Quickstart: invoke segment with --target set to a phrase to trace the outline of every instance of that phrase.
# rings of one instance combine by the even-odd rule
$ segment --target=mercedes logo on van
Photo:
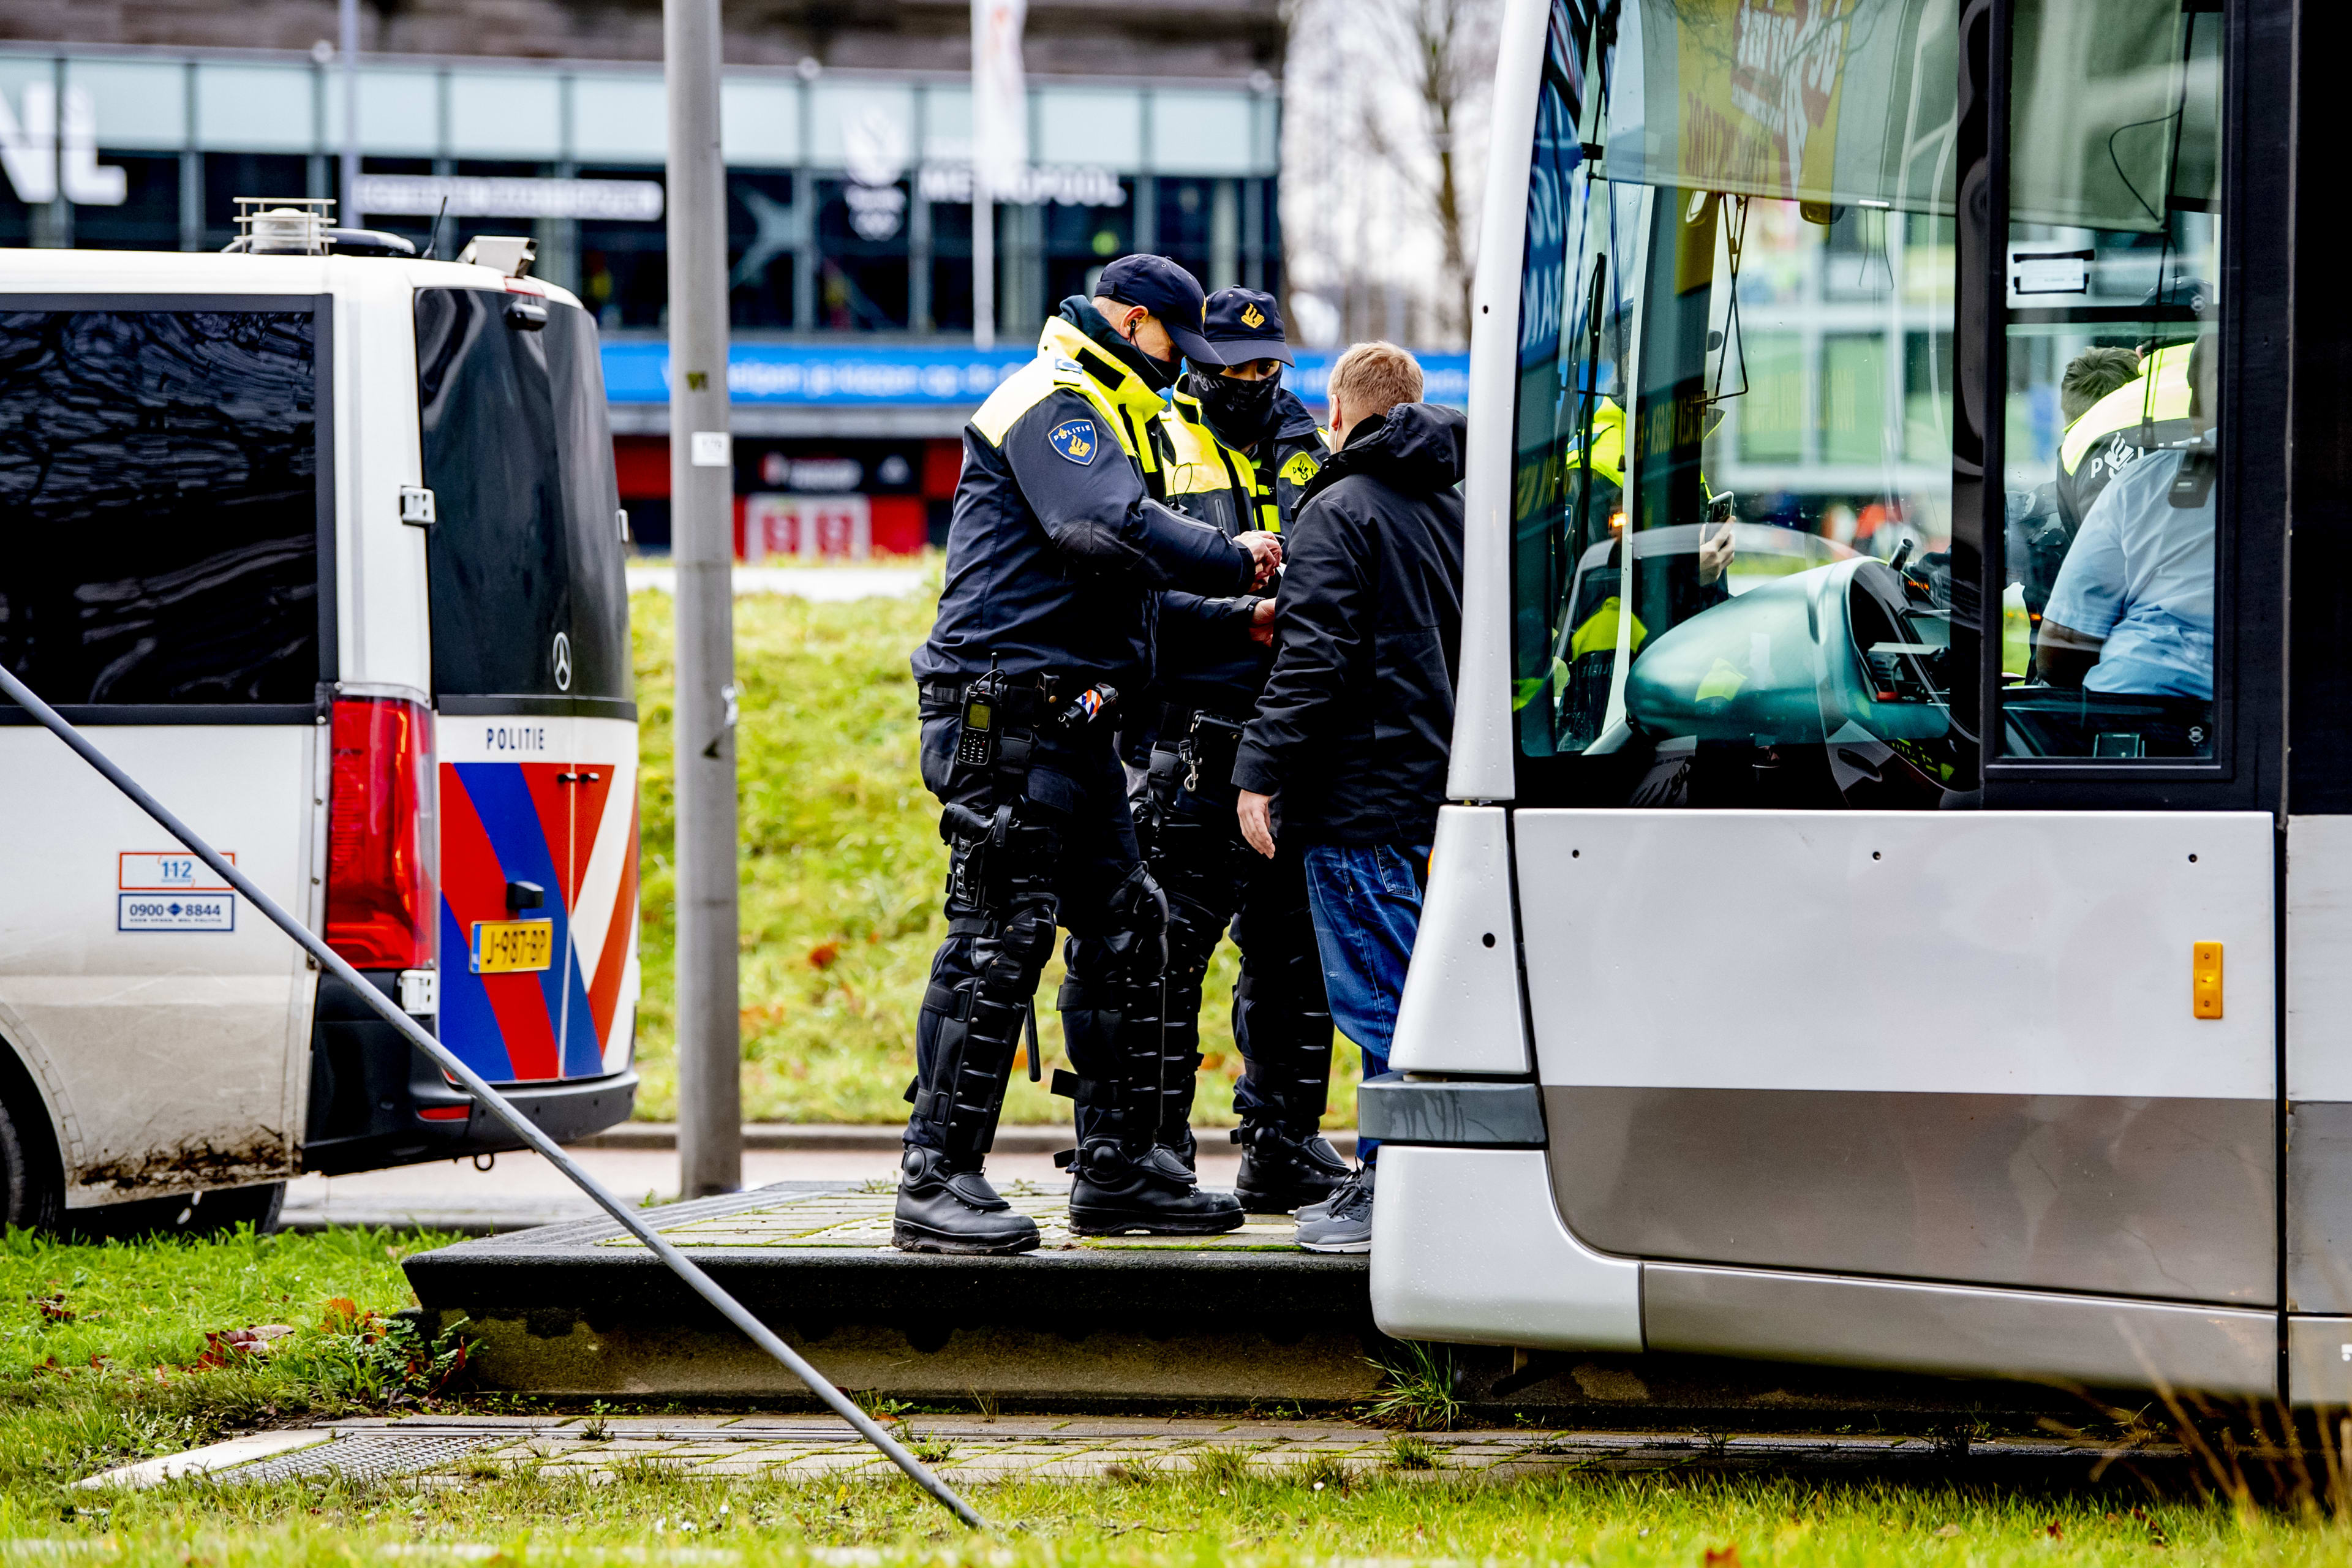
[[[560,690],[568,691],[572,677],[572,655],[568,634],[559,631],[554,637],[552,647],[552,666],[555,683]]]

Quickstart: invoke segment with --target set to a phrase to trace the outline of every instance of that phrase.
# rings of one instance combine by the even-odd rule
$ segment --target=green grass
[[[47,1498],[0,1495],[0,1536],[89,1541],[131,1562],[200,1565],[488,1561],[504,1568],[539,1562],[794,1564],[814,1561],[1025,1565],[1363,1563],[1669,1564],[1703,1568],[1884,1564],[2325,1564],[2352,1558],[2352,1538],[2341,1526],[2190,1502],[2150,1505],[2087,1499],[2003,1499],[1969,1490],[1686,1476],[1568,1476],[1513,1483],[1474,1483],[1394,1474],[1316,1487],[1301,1479],[1189,1478],[1145,1469],[1106,1482],[987,1484],[970,1492],[992,1528],[969,1535],[905,1482],[699,1479],[642,1464],[602,1484],[549,1474],[467,1475],[442,1485],[313,1483],[217,1490],[190,1486],[119,1497],[65,1520]]]
[[[929,591],[908,599],[823,604],[770,595],[736,600],[742,864],[740,981],[744,1113],[751,1121],[898,1123],[907,1114],[902,1094],[913,1069],[913,1023],[933,950],[945,929],[939,904],[946,864],[932,799],[919,783],[910,654],[927,633],[936,600]],[[672,602],[666,594],[635,595],[632,613],[641,721],[645,995],[638,1026],[639,1118],[665,1121],[675,1114],[673,979]],[[1212,967],[1202,1022],[1205,1068],[1195,1120],[1202,1126],[1232,1125],[1231,1086],[1241,1067],[1231,1043],[1230,1000],[1236,955],[1225,942]],[[1060,1121],[1068,1107],[1017,1073],[1004,1115],[1008,1122]],[[1041,984],[1038,1021],[1047,1066],[1059,1059],[1061,1035],[1052,999],[1061,979],[1058,959]],[[1352,1124],[1356,1053],[1342,1047],[1327,1125]]]
[[[428,1398],[417,1381],[389,1377],[372,1316],[408,1303],[397,1257],[441,1238],[347,1230],[320,1235],[93,1245],[0,1237],[0,1562],[116,1561],[169,1568],[341,1568],[359,1562],[678,1563],[681,1568],[876,1561],[984,1564],[1305,1564],[1347,1560],[1707,1565],[2107,1563],[2319,1564],[2352,1562],[2352,1532],[2314,1511],[2141,1498],[2123,1487],[2095,1496],[1683,1472],[1617,1476],[1599,1469],[1483,1483],[1446,1474],[1440,1446],[1400,1434],[1381,1472],[1270,1472],[1236,1452],[1188,1476],[1144,1466],[1105,1482],[974,1484],[967,1491],[992,1528],[971,1537],[904,1481],[691,1477],[672,1465],[634,1464],[608,1481],[477,1463],[445,1477],[364,1484],[320,1479],[240,1489],[186,1482],[146,1492],[92,1494],[69,1483],[101,1467],[197,1445],[230,1431],[330,1415],[417,1408]],[[218,1334],[265,1323],[293,1326],[267,1356],[220,1352]]]
[[[68,1244],[14,1230],[0,1237],[0,1497],[38,1492],[124,1458],[180,1451],[232,1426],[279,1424],[306,1415],[385,1409],[414,1397],[394,1369],[398,1337],[368,1317],[414,1304],[397,1258],[447,1239],[356,1229],[315,1236],[176,1239],[141,1244]],[[211,1342],[206,1336],[259,1325],[291,1327],[262,1354]]]

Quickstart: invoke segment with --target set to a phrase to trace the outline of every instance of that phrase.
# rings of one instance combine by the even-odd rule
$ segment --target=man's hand
[[[1264,586],[1270,580],[1282,563],[1282,547],[1277,535],[1263,531],[1255,531],[1240,534],[1234,542],[1251,556],[1254,574],[1249,587],[1254,591]]]
[[[1272,858],[1276,853],[1276,843],[1271,825],[1271,796],[1246,790],[1238,792],[1237,814],[1242,832],[1249,846],[1265,858]]]
[[[1270,646],[1275,636],[1276,600],[1270,596],[1255,601],[1248,627],[1248,635],[1251,640],[1262,646]]]
[[[1736,556],[1736,546],[1733,524],[1726,521],[1716,526],[1715,531],[1709,535],[1702,524],[1703,538],[1698,552],[1698,575],[1701,585],[1710,585],[1724,574]]]

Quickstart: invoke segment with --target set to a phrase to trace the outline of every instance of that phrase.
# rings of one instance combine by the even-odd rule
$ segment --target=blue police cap
[[[1180,355],[1209,364],[1223,364],[1227,361],[1202,335],[1206,302],[1200,284],[1185,268],[1164,256],[1129,255],[1113,261],[1104,268],[1095,292],[1119,303],[1145,308],[1168,331]]]
[[[1223,355],[1226,364],[1244,363],[1253,360],[1271,358],[1288,365],[1296,363],[1286,342],[1284,324],[1273,295],[1237,287],[1221,289],[1207,299],[1205,313],[1205,335]]]

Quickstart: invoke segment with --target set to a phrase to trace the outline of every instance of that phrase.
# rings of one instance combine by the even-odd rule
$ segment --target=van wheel
[[[257,1233],[268,1234],[278,1227],[285,1190],[283,1183],[133,1201],[68,1211],[66,1228],[83,1239],[132,1239],[169,1236],[212,1237],[229,1233],[241,1224],[250,1224]]]
[[[0,1226],[47,1229],[56,1226],[61,1210],[61,1173],[48,1154],[49,1142],[37,1107],[28,1116],[21,1095],[7,1092],[8,1085],[0,1081]]]

